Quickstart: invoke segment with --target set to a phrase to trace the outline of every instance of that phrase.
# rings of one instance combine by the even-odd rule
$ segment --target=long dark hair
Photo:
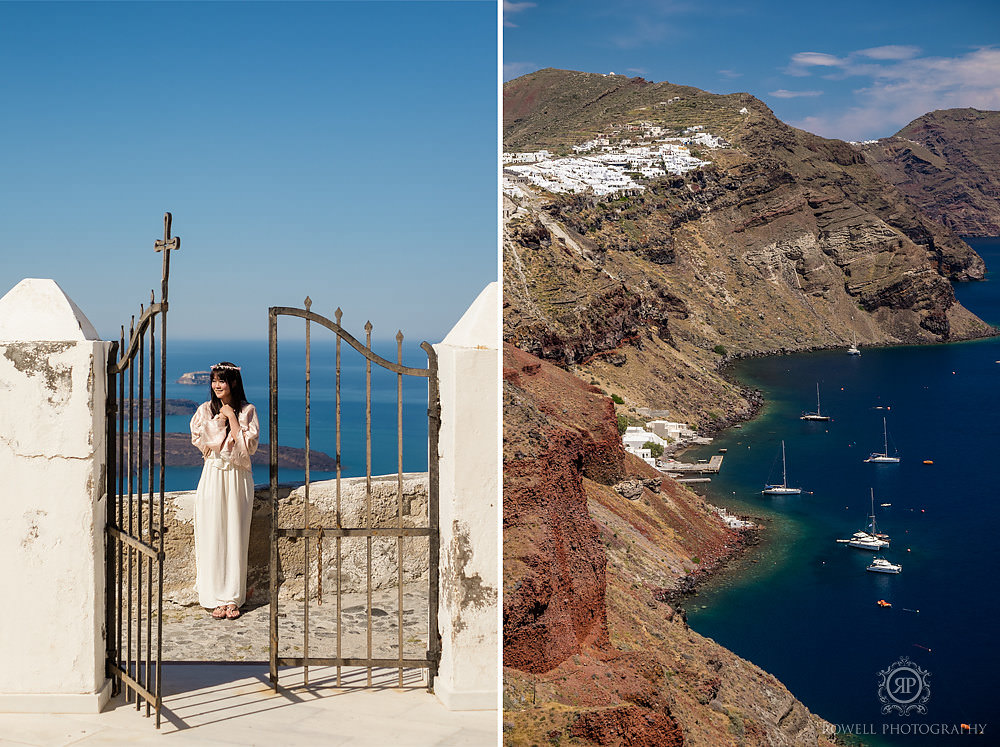
[[[221,411],[222,403],[211,388],[211,381],[217,378],[229,384],[231,395],[231,405],[237,417],[247,402],[239,366],[227,361],[223,361],[211,367],[210,386],[210,404],[212,415],[216,415]],[[226,428],[228,432],[228,422]]]

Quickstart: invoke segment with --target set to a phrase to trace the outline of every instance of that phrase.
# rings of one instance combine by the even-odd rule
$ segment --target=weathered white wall
[[[0,300],[0,568],[0,596],[5,608],[0,620],[0,711],[97,712],[106,702],[111,687],[104,673],[104,464],[105,450],[104,417],[106,358],[109,344],[99,341],[92,325],[53,280],[24,280]]]
[[[499,577],[498,551],[499,503],[499,283],[492,283],[483,291],[444,340],[434,347],[438,354],[442,419],[439,449],[440,457],[441,589],[439,619],[442,641],[442,659],[434,688],[437,696],[449,710],[497,709],[498,697],[498,599]]]

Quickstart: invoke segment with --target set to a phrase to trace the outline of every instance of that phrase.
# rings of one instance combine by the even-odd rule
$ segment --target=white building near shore
[[[697,434],[687,424],[665,420],[654,420],[647,423],[646,428],[658,436],[663,439],[669,439],[675,442],[683,439],[695,437]]]
[[[640,457],[652,466],[656,467],[656,460],[653,456],[651,450],[644,445],[650,442],[665,447],[670,443],[654,433],[637,426],[629,426],[622,436],[622,442],[626,451]]]

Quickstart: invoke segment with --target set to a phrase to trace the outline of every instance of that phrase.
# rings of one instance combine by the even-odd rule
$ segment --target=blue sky
[[[159,287],[160,257],[152,249],[168,210],[182,249],[172,257],[169,334],[178,339],[265,339],[268,305],[300,306],[308,293],[317,312],[329,316],[341,305],[348,330],[360,335],[366,318],[373,321],[376,337],[391,337],[399,327],[407,336],[439,341],[485,285],[497,277],[497,8],[494,2],[0,3],[0,296],[25,277],[53,277],[107,338]]]
[[[1000,110],[1000,3],[990,0],[861,2],[846,0],[837,3],[619,0],[612,2],[589,0],[504,0],[504,80],[546,67],[641,76],[647,79],[695,86],[716,93],[747,91],[764,101],[782,120],[824,136],[855,140],[889,136],[913,119],[931,110],[958,107]]]

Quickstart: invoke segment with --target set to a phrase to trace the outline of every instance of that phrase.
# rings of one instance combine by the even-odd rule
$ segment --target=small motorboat
[[[892,574],[897,574],[901,572],[902,565],[898,564],[894,564],[882,557],[877,556],[873,558],[872,563],[867,566],[865,570],[872,572]]]
[[[931,460],[923,460],[923,464],[927,465],[931,465],[935,463]]]

